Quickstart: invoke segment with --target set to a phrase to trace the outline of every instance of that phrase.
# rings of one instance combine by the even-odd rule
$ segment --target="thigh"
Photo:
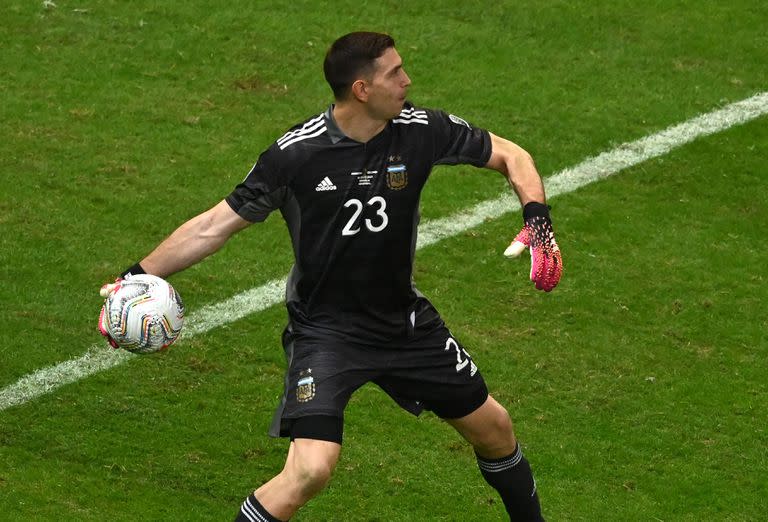
[[[286,469],[299,473],[296,474],[306,473],[307,470],[327,470],[328,474],[332,472],[336,465],[340,456],[341,449],[341,445],[337,443],[327,441],[299,438],[291,442],[286,460]]]
[[[291,426],[296,419],[312,416],[326,416],[342,418],[347,404],[353,392],[375,376],[375,371],[371,367],[371,357],[363,350],[335,337],[326,335],[316,335],[312,332],[297,332],[289,328],[284,335],[284,344],[288,365],[284,386],[284,392],[281,404],[276,413],[270,433],[274,436],[290,436]]]
[[[488,394],[486,384],[475,363],[467,351],[446,328],[442,327],[427,335],[410,341],[403,349],[390,351],[391,360],[387,372],[374,381],[405,409],[417,414],[419,412],[407,407],[409,401],[433,412],[443,418],[459,418],[465,416],[478,408],[486,401]]]
[[[509,455],[514,451],[516,443],[512,422],[506,409],[490,396],[480,407],[463,417],[445,420],[453,427],[474,447],[476,452],[486,458],[495,458]]]

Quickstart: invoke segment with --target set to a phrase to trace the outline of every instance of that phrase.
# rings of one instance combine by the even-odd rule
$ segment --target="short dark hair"
[[[395,40],[387,34],[372,32],[352,32],[337,39],[327,51],[324,62],[324,71],[325,77],[337,100],[342,100],[346,98],[351,86],[361,73],[365,74],[371,71],[374,61],[383,55],[386,50],[395,46]]]

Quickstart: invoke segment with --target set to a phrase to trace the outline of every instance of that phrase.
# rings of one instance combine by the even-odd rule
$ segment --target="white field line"
[[[700,137],[710,135],[768,114],[768,92],[763,92],[749,98],[710,112],[635,141],[623,144],[612,150],[598,155],[544,179],[549,198],[570,192],[655,157],[661,156]],[[93,374],[122,364],[136,356],[124,351],[107,349],[103,345],[96,344],[91,346],[84,355],[28,374],[0,391],[0,411],[24,403]],[[188,316],[184,336],[188,338],[211,330],[277,304],[283,300],[286,279],[282,278],[251,289],[218,303],[202,307]],[[477,226],[488,220],[519,209],[520,205],[510,192],[497,198],[485,201],[447,217],[423,222],[420,227],[417,248],[428,246]]]

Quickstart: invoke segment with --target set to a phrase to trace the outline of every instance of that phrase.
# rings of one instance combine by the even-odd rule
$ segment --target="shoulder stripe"
[[[277,140],[278,145],[283,145],[287,141],[291,140],[296,137],[313,132],[320,126],[324,126],[324,114],[322,114],[306,122],[301,128],[285,133],[282,137]]]
[[[399,116],[399,119],[415,119],[428,120],[428,118],[426,115],[422,115],[417,113],[411,114],[405,114],[401,113]]]
[[[402,110],[398,117],[392,120],[393,123],[408,124],[414,123],[428,125],[429,123],[427,112],[424,110],[418,110],[414,107],[410,107]]]
[[[314,131],[308,134],[305,133],[297,136],[295,136],[280,144],[279,143],[279,148],[282,150],[295,143],[318,136],[324,133],[327,129],[325,125],[321,123],[321,126]]]
[[[426,118],[427,114],[425,110],[418,110],[414,108],[410,108],[402,110],[399,116],[402,117],[410,117],[412,116],[417,117],[421,117]]]
[[[393,123],[406,124],[418,124],[429,125],[429,121],[425,118],[409,118],[407,119],[403,118],[400,118],[392,120]]]

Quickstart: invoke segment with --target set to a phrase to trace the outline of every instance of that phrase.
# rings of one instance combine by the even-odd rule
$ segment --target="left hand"
[[[532,216],[525,219],[525,224],[503,254],[508,257],[517,257],[524,251],[526,247],[530,248],[531,258],[531,264],[530,279],[534,282],[537,289],[548,292],[555,288],[559,282],[562,272],[562,257],[554,235],[550,219],[545,216]]]

